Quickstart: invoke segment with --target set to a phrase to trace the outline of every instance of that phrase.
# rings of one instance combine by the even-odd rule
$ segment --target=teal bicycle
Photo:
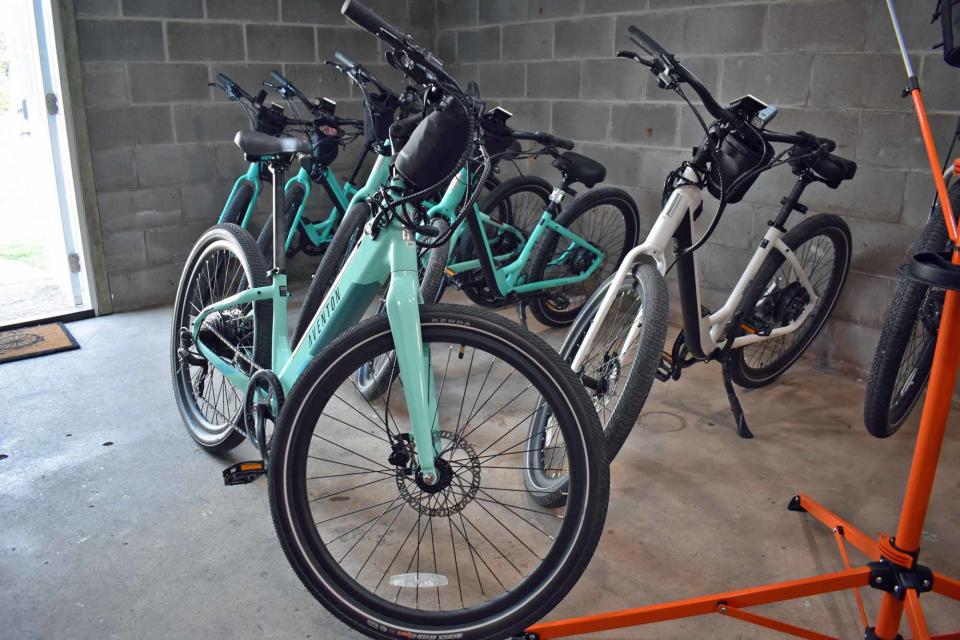
[[[264,460],[235,465],[224,474],[228,483],[247,481],[267,471],[272,514],[281,544],[295,572],[315,597],[342,621],[371,637],[503,638],[520,631],[558,604],[583,571],[602,531],[610,483],[599,424],[581,384],[542,339],[485,310],[444,305],[420,305],[419,250],[440,248],[471,213],[479,190],[454,179],[468,159],[481,156],[481,180],[491,167],[477,123],[483,103],[464,93],[435,58],[363,6],[348,1],[343,12],[387,43],[394,65],[429,88],[434,109],[405,144],[402,155],[378,157],[368,179],[351,203],[367,202],[373,214],[301,340],[290,343],[286,333],[287,306],[286,255],[281,242],[274,242],[269,270],[251,234],[234,224],[215,225],[199,239],[186,263],[175,303],[170,364],[178,407],[190,434],[203,449],[222,452],[248,437],[257,443]],[[563,475],[568,498],[562,512],[539,507],[522,479],[527,424],[535,413],[549,411],[568,453]],[[265,163],[273,178],[274,238],[283,238],[284,174],[295,158],[310,154],[310,144],[298,138],[241,131],[236,141],[249,159]],[[395,351],[397,375],[382,399],[367,401],[357,392],[352,376],[362,362]],[[448,185],[436,207],[458,211],[449,230],[434,229],[419,203],[443,185]],[[379,290],[388,283],[385,314],[359,321]]]

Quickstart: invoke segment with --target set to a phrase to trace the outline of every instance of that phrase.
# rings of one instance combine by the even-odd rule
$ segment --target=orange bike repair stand
[[[955,251],[941,260],[941,267],[952,279],[953,284],[936,283],[947,288],[932,370],[899,521],[895,537],[883,536],[875,540],[807,496],[800,493],[789,502],[789,510],[808,513],[833,532],[845,570],[792,581],[708,595],[703,597],[583,617],[536,624],[517,637],[526,640],[546,640],[716,613],[797,637],[820,640],[828,640],[832,637],[745,610],[751,607],[853,589],[866,640],[903,640],[898,632],[903,614],[907,616],[913,640],[960,639],[960,632],[934,636],[929,635],[919,596],[930,591],[960,602],[960,581],[943,575],[918,563],[920,537],[928,508],[960,360],[960,264],[960,253]],[[945,221],[955,247],[958,243],[957,228],[916,78],[913,73],[891,1],[887,1],[910,81],[909,93],[914,104]],[[875,625],[870,627],[859,589],[867,586],[884,591]],[[865,566],[851,567],[845,544],[851,544],[871,561]]]

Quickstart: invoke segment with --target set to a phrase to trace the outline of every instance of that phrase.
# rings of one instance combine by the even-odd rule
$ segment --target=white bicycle
[[[749,95],[722,108],[700,81],[648,35],[631,25],[627,35],[651,57],[645,58],[629,51],[617,54],[651,68],[661,88],[675,90],[694,111],[707,134],[692,158],[666,178],[663,209],[645,240],[626,254],[616,273],[606,280],[588,300],[569,331],[560,352],[588,388],[603,425],[610,459],[618,452],[640,414],[654,380],[678,379],[683,369],[695,363],[716,360],[723,364],[724,381],[740,437],[752,437],[731,382],[744,387],[760,387],[773,381],[799,358],[822,328],[840,294],[850,266],[851,238],[847,224],[835,214],[813,215],[788,231],[784,226],[793,211],[808,211],[799,201],[806,187],[820,181],[833,189],[856,174],[856,163],[829,153],[837,147],[833,141],[802,132],[788,134],[765,130],[777,110]],[[727,205],[740,201],[761,172],[789,163],[797,180],[723,306],[712,312],[702,307],[696,252],[716,229]],[[532,442],[526,482],[533,487],[555,483],[555,476],[564,474],[563,447],[555,444],[550,416],[542,412],[531,422]],[[668,321],[668,293],[664,276],[676,265],[683,327],[670,352],[663,352]],[[711,222],[701,232],[702,194],[704,187],[721,202]],[[715,120],[709,127],[684,94],[683,85],[691,86]],[[771,142],[791,145],[775,154]],[[552,499],[562,502],[562,495],[554,494]]]

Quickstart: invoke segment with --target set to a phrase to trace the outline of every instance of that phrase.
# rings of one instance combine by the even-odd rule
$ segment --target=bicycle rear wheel
[[[849,271],[851,256],[851,235],[848,227],[841,217],[830,214],[819,214],[803,221],[783,236],[783,240],[798,259],[818,295],[818,301],[803,323],[791,333],[734,350],[731,354],[730,373],[732,381],[743,387],[755,388],[767,385],[788,369],[804,352],[823,327],[837,301]],[[766,258],[744,295],[740,308],[742,323],[757,330],[771,330],[788,324],[799,316],[810,302],[792,267],[779,251],[772,251]]]
[[[625,254],[637,244],[640,223],[638,208],[632,197],[623,190],[614,188],[602,188],[589,191],[557,216],[556,223],[568,229],[605,253],[605,259],[589,278],[577,283],[551,288],[531,301],[530,310],[540,323],[552,327],[566,327],[572,323],[597,287],[617,269]],[[529,282],[576,276],[586,271],[593,261],[593,254],[582,248],[572,248],[572,244],[555,232],[547,230],[541,237],[531,259],[529,273]]]
[[[203,234],[194,246],[186,262],[176,295],[171,336],[171,371],[175,396],[181,416],[190,435],[203,448],[212,452],[230,450],[245,438],[235,427],[242,418],[243,395],[197,351],[191,337],[194,320],[203,308],[249,288],[267,286],[266,266],[252,236],[235,224],[216,225]],[[248,375],[269,364],[271,345],[272,303],[259,302],[242,305],[209,315],[199,331],[200,339],[215,353]]]
[[[430,638],[501,639],[519,632],[548,613],[565,596],[586,567],[601,534],[607,506],[609,476],[599,427],[585,394],[572,372],[541,339],[490,312],[447,305],[424,305],[420,310],[423,341],[430,353],[437,389],[440,430],[439,483],[425,485],[416,468],[416,442],[412,442],[400,376],[381,402],[367,403],[354,387],[353,374],[360,365],[395,348],[389,325],[382,315],[368,319],[327,346],[294,385],[282,410],[272,449],[269,482],[271,509],[280,542],[295,572],[318,601],[347,625],[375,638],[419,637]],[[521,478],[527,426],[539,402],[549,407],[567,444],[570,483],[566,508],[558,513],[536,506]]]
[[[875,353],[867,385],[864,406],[864,422],[869,433],[879,438],[890,437],[900,428],[921,396],[930,372],[937,338],[944,295],[943,289],[932,288],[901,278],[886,316]],[[949,237],[939,208],[926,225],[914,249],[918,252],[942,251],[949,246]],[[960,210],[960,182],[950,187],[950,197],[955,211]]]

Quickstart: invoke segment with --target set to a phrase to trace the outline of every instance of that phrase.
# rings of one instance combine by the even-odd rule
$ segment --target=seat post
[[[789,195],[781,199],[782,206],[776,218],[768,224],[782,231],[785,231],[784,225],[792,212],[796,210],[802,213],[807,213],[807,207],[798,202],[805,189],[813,180],[806,172],[800,174]]]
[[[286,274],[286,251],[285,247],[288,233],[286,227],[284,194],[285,172],[284,162],[274,158],[268,165],[272,174],[273,206],[272,228],[273,234],[273,262],[271,274]]]

